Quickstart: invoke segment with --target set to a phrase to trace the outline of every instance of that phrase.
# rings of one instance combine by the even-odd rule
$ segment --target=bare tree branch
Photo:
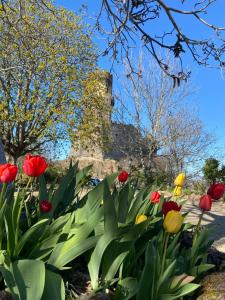
[[[170,1],[162,0],[102,0],[101,9],[97,19],[98,29],[101,28],[101,32],[105,32],[107,38],[108,44],[104,54],[110,54],[115,58],[120,54],[121,61],[125,58],[130,59],[130,48],[136,43],[131,40],[141,40],[144,46],[166,74],[173,78],[175,85],[179,85],[181,80],[185,80],[189,77],[190,73],[183,69],[183,55],[186,51],[190,52],[194,60],[200,65],[206,66],[211,65],[224,69],[225,64],[224,60],[225,42],[222,34],[225,29],[225,27],[218,26],[207,21],[205,17],[209,12],[210,7],[218,2],[215,0],[193,1],[192,9],[185,9],[186,5],[186,1],[181,0],[172,6]],[[175,17],[180,14],[184,20],[186,17],[196,29],[195,33],[201,25],[210,31],[205,32],[206,38],[202,38],[200,34],[198,39],[192,37],[194,33],[184,33],[183,29],[182,22]],[[176,58],[180,58],[180,66],[175,74],[171,68],[159,54],[159,49],[166,49],[171,51]],[[154,21],[164,19],[166,15],[170,27],[162,35],[157,32],[153,33],[150,31],[151,25]],[[101,20],[105,20],[105,13],[111,30],[104,31],[105,26],[101,25]],[[216,42],[211,40],[212,32],[217,38]],[[193,24],[192,16],[198,22]],[[132,65],[132,72],[136,70]],[[158,28],[159,32],[162,28]],[[119,53],[118,49],[122,50]]]

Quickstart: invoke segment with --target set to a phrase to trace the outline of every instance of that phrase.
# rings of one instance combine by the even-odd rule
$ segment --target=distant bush
[[[59,166],[52,163],[50,163],[45,173],[45,178],[47,183],[51,183],[56,182],[54,183],[59,183],[59,182],[65,174],[65,170],[61,169],[63,168]]]
[[[146,169],[144,171],[142,168],[133,166],[131,169],[130,174],[132,179],[133,177],[137,182],[137,183],[140,188],[147,185],[148,186],[152,185],[155,186],[163,188],[166,188],[171,182],[171,175],[167,172],[163,171]]]
[[[188,196],[192,194],[193,192],[190,188],[186,188],[183,190],[183,194]]]
[[[206,159],[205,163],[202,169],[205,180],[210,183],[218,181],[225,181],[225,166],[220,163],[217,159],[213,158],[208,158],[210,159]]]
[[[192,189],[195,194],[200,194],[198,195],[202,194],[201,195],[205,193],[207,188],[208,188],[208,186],[206,182],[202,180],[198,181],[195,181],[193,184],[193,185]]]
[[[65,174],[65,169],[60,166],[53,163],[49,163],[49,165],[45,173],[45,179],[47,184],[55,183],[59,183]],[[21,187],[25,187],[28,184],[29,178],[26,174],[22,173],[20,173],[17,178],[19,183]],[[22,169],[22,165],[20,163],[19,167],[21,171]],[[35,185],[35,182],[34,183]]]
[[[214,182],[218,180],[220,176],[219,166],[219,162],[218,160],[213,158],[208,158],[210,159],[206,159],[205,163],[202,170],[203,172],[204,178],[209,182]]]
[[[24,187],[28,184],[29,178],[27,175],[23,174],[19,174],[17,178],[18,184],[21,186],[19,187]]]

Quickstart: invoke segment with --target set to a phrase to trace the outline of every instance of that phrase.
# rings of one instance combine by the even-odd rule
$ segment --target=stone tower
[[[108,142],[111,129],[111,120],[112,108],[114,105],[114,100],[112,94],[112,76],[109,72],[103,71],[98,71],[91,74],[88,84],[92,85],[91,89],[95,88],[87,100],[87,106],[88,108],[86,121],[85,118],[85,109],[84,112],[84,122],[89,122],[88,113],[94,114],[97,119],[97,123],[89,124],[89,126],[93,126],[92,129],[96,130],[92,135],[92,136],[79,143],[77,149],[72,151],[72,155],[77,159],[86,157],[98,159],[104,159],[104,151],[107,146],[103,144]],[[103,103],[98,107],[92,99],[92,95],[94,99],[99,98],[103,99]]]

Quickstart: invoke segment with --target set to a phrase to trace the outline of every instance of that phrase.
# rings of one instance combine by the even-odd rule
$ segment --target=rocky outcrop
[[[94,176],[96,176],[101,179],[108,175],[118,171],[118,162],[114,160],[106,159],[100,159],[92,157],[82,157],[78,159],[78,165],[80,169],[81,169],[87,166],[91,165],[93,166],[91,172],[92,172]]]
[[[202,287],[202,294],[196,299],[199,300],[224,300],[225,298],[225,282],[224,280],[225,276],[225,272],[216,272],[218,273],[213,273],[207,276],[203,279],[201,283]]]

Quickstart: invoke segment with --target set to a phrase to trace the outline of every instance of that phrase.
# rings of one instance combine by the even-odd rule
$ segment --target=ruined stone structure
[[[104,100],[104,111],[98,111],[98,109],[92,106],[92,114],[98,115],[99,118],[102,118],[102,122],[103,126],[107,126],[104,134],[104,128],[102,134],[108,135],[111,130],[111,119],[112,109],[114,105],[114,99],[112,96],[112,75],[107,72],[103,71],[99,77],[99,71],[96,76],[98,76],[99,80],[98,79],[97,90],[95,91],[96,95],[102,97]],[[71,153],[79,159],[86,157],[92,157],[96,159],[103,159],[104,155],[103,146],[99,144],[101,139],[96,136],[99,134],[96,129],[96,132],[92,138],[86,139],[83,143],[79,143],[78,147]],[[101,138],[104,140],[108,140],[106,135]],[[99,143],[96,143],[95,140],[99,140]]]
[[[121,124],[115,123],[111,121],[111,114],[114,104],[114,100],[112,94],[112,75],[103,71],[101,78],[101,92],[104,93],[105,105],[107,109],[105,111],[104,118],[107,118],[109,126],[107,131],[108,137],[108,144],[106,148],[95,145],[91,139],[86,141],[85,140],[85,145],[79,144],[77,151],[74,149],[70,152],[73,159],[78,161],[81,168],[91,164],[93,165],[93,172],[95,176],[102,178],[106,175],[123,168],[128,169],[130,164],[138,164],[141,155],[148,156],[147,141],[143,139],[143,138],[138,131],[133,125]],[[99,94],[99,91],[95,92]]]
[[[148,155],[147,141],[141,136],[137,129],[133,125],[129,124],[113,123],[112,121],[111,126],[111,141],[110,146],[108,151],[104,153],[104,158],[112,158],[119,161],[123,159],[131,158],[132,159],[140,157],[140,154],[146,156]]]

